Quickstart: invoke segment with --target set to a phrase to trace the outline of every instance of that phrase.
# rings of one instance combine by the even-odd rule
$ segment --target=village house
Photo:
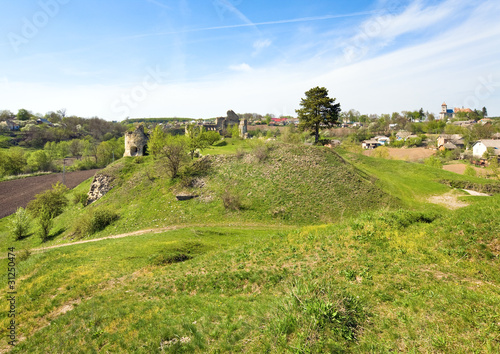
[[[398,131],[400,132],[396,133],[396,140],[399,141],[405,141],[408,139],[415,138],[419,137],[418,136],[411,133],[412,132],[402,131]]]
[[[20,130],[20,124],[12,120],[7,120],[5,124],[6,124],[7,128],[11,131],[16,131]]]
[[[477,123],[476,122],[475,120],[468,120],[466,121],[458,121],[452,122],[453,125],[463,127],[469,127]]]
[[[457,134],[443,134],[438,137],[437,142],[437,146],[440,151],[447,150],[463,149],[465,147],[465,143],[463,138],[461,135]]]
[[[376,147],[388,145],[390,142],[390,138],[385,136],[377,136],[373,138],[368,140],[364,140],[362,143],[362,148],[365,149],[375,149]]]
[[[380,146],[380,143],[377,141],[379,140],[371,139],[369,140],[364,140],[362,143],[362,148],[365,149],[372,150],[370,149],[375,149],[376,147]]]
[[[273,125],[278,126],[286,125],[287,123],[287,118],[271,118],[271,121],[269,125]]]
[[[477,158],[479,158],[483,157],[484,153],[488,151],[488,147],[489,148],[493,149],[494,154],[498,157],[500,157],[500,140],[488,139],[484,139],[476,142],[473,147],[473,156]]]
[[[478,123],[482,125],[492,124],[492,121],[494,121],[490,118],[484,118],[478,121]]]
[[[384,145],[384,146],[389,144],[390,142],[390,138],[386,136],[377,136],[374,138],[373,139],[378,141],[378,142],[381,146]]]
[[[43,118],[40,118],[36,120],[36,124],[40,125],[41,124],[45,124],[49,126],[53,126],[53,124],[49,121],[48,120]]]

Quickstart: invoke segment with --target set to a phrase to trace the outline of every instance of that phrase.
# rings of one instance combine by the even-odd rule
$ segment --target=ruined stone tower
[[[143,156],[145,151],[146,144],[148,139],[144,132],[144,126],[140,125],[132,132],[125,132],[125,148],[124,157],[129,156]]]
[[[248,134],[247,133],[247,119],[241,119],[239,123],[239,129],[240,137],[243,138],[247,138]]]

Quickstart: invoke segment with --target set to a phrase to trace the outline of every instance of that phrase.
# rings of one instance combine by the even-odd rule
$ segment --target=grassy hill
[[[238,149],[237,154],[204,157],[182,177],[173,182],[164,176],[160,165],[152,159],[124,159],[109,167],[106,173],[115,177],[113,190],[90,207],[72,205],[56,219],[56,235],[47,245],[71,242],[73,224],[93,209],[106,208],[119,211],[120,219],[92,238],[141,229],[179,225],[175,230],[84,244],[75,244],[38,253],[18,261],[17,304],[18,336],[24,340],[11,351],[41,353],[50,352],[241,352],[498,352],[500,348],[500,276],[498,272],[500,249],[500,197],[457,197],[470,205],[453,211],[426,201],[430,196],[448,193],[453,190],[440,180],[464,182],[479,188],[490,181],[461,176],[419,164],[385,160],[321,148],[284,145]],[[6,230],[8,218],[0,219],[0,240],[19,249],[40,246],[35,236],[16,242],[8,240]],[[5,340],[8,302],[0,303],[2,348],[8,348]],[[197,193],[199,198],[182,202],[175,201],[175,193]],[[233,195],[237,208],[224,208],[223,199]],[[88,190],[89,180],[72,193]]]
[[[62,215],[55,219],[54,228],[58,236],[46,244],[64,243],[75,239],[74,231],[79,222],[95,211],[103,209],[117,211],[120,217],[113,225],[90,237],[100,237],[123,232],[174,225],[217,225],[221,224],[298,225],[333,222],[371,209],[397,207],[400,202],[377,187],[373,179],[361,172],[330,149],[319,149],[311,146],[275,145],[260,145],[255,148],[238,149],[238,153],[209,155],[199,160],[180,177],[173,181],[168,176],[161,162],[149,157],[138,159],[129,158],[121,159],[101,172],[112,177],[114,188],[103,198],[85,208],[78,204],[71,204]],[[18,246],[31,248],[41,243],[35,236],[19,241]],[[191,194],[200,196],[189,201],[176,201],[176,194]],[[76,195],[89,189],[90,181],[86,181],[72,192]],[[228,199],[232,204],[225,208],[224,204]]]

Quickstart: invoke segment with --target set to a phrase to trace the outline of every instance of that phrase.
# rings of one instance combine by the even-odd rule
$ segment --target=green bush
[[[145,157],[143,156],[136,156],[133,161],[135,162],[133,163],[139,164],[143,163],[145,161]]]
[[[53,170],[53,162],[49,154],[41,149],[30,154],[27,160],[28,166],[32,172],[43,171],[49,171]]]
[[[389,149],[385,146],[380,146],[373,150],[373,152],[372,157],[383,158],[388,159],[390,155],[389,154]]]
[[[464,173],[464,175],[472,177],[475,177],[477,173],[476,174],[476,170],[473,167],[468,165],[465,170]]]
[[[220,147],[225,146],[227,145],[227,141],[225,140],[221,140],[217,141],[217,142],[213,144],[213,146]]]
[[[65,196],[66,192],[68,191],[67,187],[60,182],[58,182],[54,185],[52,185],[52,189],[46,191],[36,195],[34,200],[30,201],[28,204],[27,209],[33,217],[38,217],[42,214],[42,210],[44,210],[44,215],[48,215],[51,219],[56,217],[61,214],[68,203],[68,201]]]
[[[14,148],[4,152],[0,150],[0,176],[15,175],[22,173],[26,167],[26,157],[23,150],[19,148]]]
[[[254,156],[257,158],[258,162],[263,162],[267,159],[269,155],[270,147],[267,145],[262,145],[256,147],[253,152]]]
[[[222,194],[221,197],[224,206],[226,210],[232,210],[236,211],[242,209],[242,202],[240,196],[235,192],[228,188],[226,188]]]
[[[202,133],[202,138],[206,141],[209,146],[213,145],[217,142],[221,140],[221,137],[219,133],[215,131],[207,131]]]
[[[88,198],[88,194],[85,192],[75,193],[74,196],[73,203],[76,204],[81,204],[84,208],[87,204]]]
[[[49,239],[50,235],[50,230],[52,229],[53,223],[53,218],[50,209],[44,206],[43,205],[41,209],[39,212],[38,219],[39,229],[38,233],[42,241],[43,242],[45,242]]]
[[[87,170],[94,169],[99,167],[97,163],[92,159],[87,157],[81,160],[76,161],[71,167],[69,170],[74,170],[72,171],[81,170]]]
[[[440,169],[442,169],[442,165],[443,165],[441,161],[438,157],[434,156],[431,156],[424,160],[424,164],[428,166],[433,167]]]
[[[27,236],[31,227],[31,220],[28,214],[24,208],[20,207],[17,210],[12,219],[11,231],[13,236],[15,240],[19,240]]]
[[[27,249],[22,249],[24,250],[19,251],[16,256],[19,262],[23,261],[27,259],[31,256],[31,252]]]
[[[83,237],[94,234],[105,229],[109,225],[111,224],[119,218],[118,214],[110,210],[106,209],[98,209],[84,217],[78,220],[75,226],[75,234],[79,237]]]

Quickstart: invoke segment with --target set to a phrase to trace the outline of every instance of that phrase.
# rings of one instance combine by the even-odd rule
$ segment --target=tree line
[[[10,132],[5,127],[3,133],[11,136],[11,145],[16,145],[34,148],[41,148],[48,142],[55,142],[66,141],[74,139],[93,139],[99,142],[121,137],[127,129],[126,125],[116,122],[111,122],[97,117],[85,118],[74,116],[66,116],[66,111],[63,109],[56,112],[51,111],[44,115],[38,114],[34,114],[25,109],[21,109],[15,114],[7,110],[0,111],[0,122],[11,120],[16,120],[21,127],[19,131]],[[39,124],[37,121],[42,119],[49,123]]]

